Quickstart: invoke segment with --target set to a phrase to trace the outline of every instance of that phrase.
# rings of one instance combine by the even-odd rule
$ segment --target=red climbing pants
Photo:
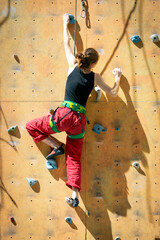
[[[81,162],[80,162],[82,150],[83,142],[83,138],[79,139],[71,139],[71,138],[67,136],[66,146],[66,150],[65,154],[67,170],[67,180],[66,185],[70,188],[74,187],[78,189],[80,192],[81,188]],[[36,143],[37,143],[48,137],[50,135],[55,133],[51,128],[49,124],[49,121],[50,115],[46,115],[48,116],[43,116],[43,117],[32,120],[26,124],[26,128],[29,133],[33,138]],[[84,113],[80,113],[82,124],[81,124],[80,118],[77,112],[73,111],[71,111],[67,116],[56,125],[58,130],[60,131],[64,131],[69,135],[77,135],[81,133],[82,133],[82,126],[83,124],[83,131],[85,130],[86,122]],[[56,112],[54,117],[54,121],[57,122],[67,113],[69,109],[66,107],[62,107],[64,108],[59,108]]]

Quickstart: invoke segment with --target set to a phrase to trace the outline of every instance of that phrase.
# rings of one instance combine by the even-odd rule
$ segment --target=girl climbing
[[[87,48],[84,52],[73,56],[68,33],[69,15],[65,14],[63,17],[63,35],[65,52],[69,67],[68,72],[68,76],[66,84],[64,102],[54,111],[53,115],[49,115],[38,118],[31,121],[26,124],[26,129],[33,138],[36,143],[42,141],[53,148],[50,154],[45,158],[54,160],[54,157],[58,155],[64,154],[63,144],[60,146],[57,140],[49,135],[64,131],[67,133],[66,148],[65,154],[67,170],[67,180],[66,185],[73,190],[71,198],[67,197],[65,199],[66,202],[74,207],[77,207],[79,203],[78,197],[78,193],[81,189],[81,162],[80,162],[86,123],[85,112],[86,114],[86,103],[89,96],[95,85],[97,85],[102,89],[113,97],[117,96],[120,83],[121,69],[117,68],[112,71],[115,76],[115,82],[113,87],[111,88],[105,83],[100,75],[90,70],[94,68],[99,58],[98,52],[92,48]]]

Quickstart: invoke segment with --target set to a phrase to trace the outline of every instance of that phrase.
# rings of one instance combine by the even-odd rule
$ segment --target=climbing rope
[[[75,15],[74,22],[75,26],[74,35],[74,57],[75,55],[76,41],[76,28],[77,14],[77,0],[75,0]],[[85,8],[85,1],[87,0],[81,0],[82,4],[82,9],[80,15],[83,19],[84,18],[86,17]]]
[[[75,57],[75,53],[76,41],[76,28],[77,14],[77,0],[75,0],[75,21],[74,19],[75,24],[74,37],[74,55]]]

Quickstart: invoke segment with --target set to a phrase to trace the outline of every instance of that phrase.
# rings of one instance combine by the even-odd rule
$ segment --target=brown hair
[[[99,58],[99,54],[98,53],[95,49],[91,48],[87,48],[83,53],[77,54],[75,55],[77,56],[75,56],[78,61],[78,68],[83,69],[88,69],[90,65],[97,62]]]

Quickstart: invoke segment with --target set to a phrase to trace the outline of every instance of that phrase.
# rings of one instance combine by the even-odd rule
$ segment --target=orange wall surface
[[[120,89],[117,98],[110,97],[103,90],[101,99],[96,103],[96,94],[94,90],[89,97],[87,105],[87,116],[91,124],[86,127],[86,131],[81,161],[82,165],[82,187],[79,207],[73,209],[65,203],[64,198],[71,195],[71,190],[65,186],[66,176],[66,168],[64,156],[57,157],[58,170],[50,171],[46,168],[46,155],[50,152],[50,148],[42,142],[36,145],[25,129],[25,124],[30,120],[47,114],[51,108],[55,109],[63,100],[68,68],[63,45],[63,13],[70,13],[75,15],[75,0],[0,0],[0,47],[1,51],[0,62],[1,69],[0,74],[1,87],[0,98],[1,102],[0,141],[0,240],[48,240],[113,240],[119,236],[121,240],[160,240],[160,93],[160,44],[152,42],[150,36],[155,33],[160,35],[160,0],[85,0],[86,18],[81,18],[82,2],[77,0],[77,15],[76,52],[80,52],[88,47],[93,47],[100,53],[100,59],[94,71],[100,73],[106,83],[112,87],[115,81],[111,71],[116,67],[121,67],[123,72]],[[92,131],[95,122],[107,128],[107,132],[98,134]],[[8,134],[8,127],[18,125],[19,133],[15,136]],[[36,188],[31,188],[27,182],[26,177],[37,179],[38,183]],[[74,26],[69,26],[72,50],[74,47]],[[142,41],[138,44],[134,44],[129,38],[133,35],[139,35]],[[57,140],[66,143],[66,133],[56,134]],[[64,221],[67,216],[71,216],[73,223],[70,225]],[[138,170],[131,165],[135,162],[139,162],[140,166]],[[16,220],[14,224],[9,220],[11,215]]]

